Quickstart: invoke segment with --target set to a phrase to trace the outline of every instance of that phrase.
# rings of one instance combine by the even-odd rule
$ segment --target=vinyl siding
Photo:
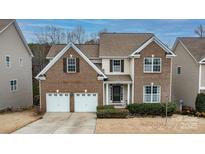
[[[13,25],[6,30],[2,33],[0,35],[0,73],[1,71],[0,80],[0,110],[5,108],[8,107],[25,107],[30,106],[33,104],[32,87],[32,64],[31,57],[25,47],[17,31]],[[16,79],[18,88],[16,92],[13,92],[15,93],[10,92],[10,86],[9,82],[13,79]],[[5,55],[9,55],[11,60],[11,66],[10,68],[6,68],[5,63]],[[23,60],[23,66],[20,66],[19,59],[22,58]]]
[[[183,47],[179,42],[178,45],[176,47],[175,52],[177,56],[173,59],[173,65],[172,70],[173,82],[172,92],[173,96],[173,100],[178,102],[181,98],[183,100],[184,104],[193,107],[195,107],[195,102],[196,96],[198,92],[199,75],[199,67],[198,65],[191,56]],[[177,66],[181,66],[181,71],[182,71],[181,75],[177,75],[176,72],[176,70]]]

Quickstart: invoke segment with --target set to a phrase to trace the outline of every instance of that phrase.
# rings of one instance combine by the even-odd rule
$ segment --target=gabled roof
[[[20,28],[17,23],[16,20],[12,19],[0,19],[0,35],[9,27],[12,25],[14,25],[14,26],[16,29],[22,41],[30,56],[33,57],[33,55],[29,47],[28,46],[28,45],[23,35],[21,30],[20,29]]]
[[[95,58],[99,58],[99,45],[97,44],[75,44],[75,46],[79,48],[89,59]],[[50,59],[48,58],[54,58],[66,45],[67,44],[62,44],[60,45],[52,45],[46,57],[46,58]]]
[[[36,77],[36,79],[40,79],[38,80],[45,79],[41,77],[57,62],[62,56],[63,56],[66,51],[68,51],[68,49],[72,48],[87,62],[96,72],[102,76],[104,77],[102,78],[107,78],[105,74],[95,65],[88,59],[89,58],[84,55],[86,54],[82,54],[84,53],[72,43],[71,42],[67,44],[69,45],[67,45],[52,59],[49,63]]]
[[[101,33],[100,37],[99,56],[102,57],[127,57],[130,55],[148,40],[152,37],[155,36],[151,33]]]
[[[188,50],[188,51],[194,59],[195,61],[199,62],[203,59],[205,58],[205,38],[193,37],[179,37],[175,42],[174,47],[173,45],[173,49],[174,51],[176,47],[179,42],[181,43],[186,50]]]
[[[172,56],[176,56],[172,51],[171,49],[170,49],[162,42],[155,36],[152,37],[144,43],[135,51],[130,55],[132,56],[136,56],[134,55],[140,54],[141,51],[151,43],[154,41],[156,43],[165,51],[166,55],[172,57]]]

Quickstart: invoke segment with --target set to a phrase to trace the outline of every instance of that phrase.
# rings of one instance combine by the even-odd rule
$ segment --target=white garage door
[[[70,112],[70,94],[68,93],[47,93],[46,96],[46,102],[47,112]]]
[[[74,100],[75,113],[76,112],[96,112],[96,108],[98,103],[97,104],[98,100],[98,96],[97,93],[75,93]]]

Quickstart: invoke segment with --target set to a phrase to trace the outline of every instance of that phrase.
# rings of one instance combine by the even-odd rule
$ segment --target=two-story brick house
[[[41,112],[96,112],[96,105],[123,105],[133,103],[155,103],[171,101],[172,59],[175,55],[173,52],[151,33],[102,33],[100,36],[100,40],[99,44],[91,45],[70,43],[67,45],[53,45],[48,53],[47,58],[50,59],[50,63],[37,75],[36,79],[38,79],[40,84],[40,96]]]

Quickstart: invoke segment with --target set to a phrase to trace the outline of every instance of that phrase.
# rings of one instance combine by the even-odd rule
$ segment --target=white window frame
[[[19,63],[22,68],[23,65],[23,58],[21,56],[19,59]]]
[[[112,67],[112,71],[117,73],[121,72],[121,59],[113,59]],[[119,71],[115,71],[114,68],[114,61],[120,61],[120,67],[119,65],[120,69]]]
[[[5,64],[6,68],[10,68],[11,66],[11,56],[9,55],[5,55]],[[9,62],[7,62],[7,57],[9,57]]]
[[[76,62],[76,58],[67,58],[67,73],[76,73],[77,69]],[[69,71],[68,68],[68,60],[70,59],[74,59],[75,61],[75,71]],[[74,66],[74,65],[73,64],[73,66]]]
[[[160,103],[161,101],[161,86],[159,85],[144,85],[143,88],[143,102],[146,103]],[[154,96],[153,91],[153,87],[155,86],[159,87],[159,101],[153,101],[153,94]],[[151,101],[149,102],[146,101],[145,96],[146,95],[145,91],[147,86],[151,87]]]
[[[182,75],[182,66],[177,66],[176,69],[176,75]],[[178,68],[180,68],[180,73],[178,73]]]
[[[9,81],[10,88],[10,92],[16,92],[18,88],[18,86],[17,79],[13,79]],[[16,85],[14,86],[15,85],[11,85],[12,80],[13,81],[16,81]],[[12,88],[12,86],[13,86],[13,87]],[[15,87],[15,88],[14,89],[14,87]]]
[[[159,57],[144,57],[143,68],[144,73],[161,73],[162,65],[162,59]],[[151,71],[146,71],[145,68],[146,64],[145,66],[145,59],[151,59],[152,63],[151,64]],[[160,61],[160,71],[154,71],[154,59],[159,59]]]

